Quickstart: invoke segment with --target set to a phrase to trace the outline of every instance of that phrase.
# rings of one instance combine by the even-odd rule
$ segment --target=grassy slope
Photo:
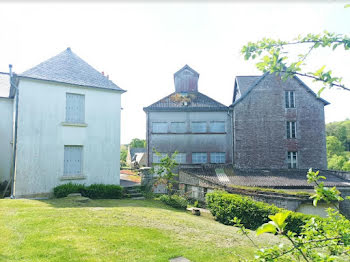
[[[0,200],[0,261],[166,261],[170,258],[183,255],[192,261],[237,261],[241,257],[252,257],[254,249],[247,239],[238,233],[236,228],[223,225],[208,218],[194,216],[190,214],[167,207],[157,201],[123,200],[93,200],[85,204],[77,204],[69,200],[60,199],[43,201],[27,200]],[[272,242],[276,243],[279,239],[271,235],[264,235],[257,240],[264,246]],[[251,237],[255,238],[253,232]]]

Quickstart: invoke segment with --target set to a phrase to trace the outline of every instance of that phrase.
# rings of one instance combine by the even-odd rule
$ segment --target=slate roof
[[[249,87],[253,85],[261,76],[237,76],[236,79],[238,85],[240,90],[241,94],[244,94],[248,91]]]
[[[199,92],[189,93],[190,96],[192,96],[191,101],[185,104],[182,101],[178,102],[173,99],[175,92],[163,98],[147,107],[144,108],[144,111],[202,111],[227,111],[228,107],[213,99]]]
[[[44,80],[57,82],[89,87],[109,89],[125,92],[110,80],[88,64],[68,48],[66,50],[51,58],[28,70],[19,75],[20,77]]]
[[[0,97],[9,97],[10,89],[10,77],[8,73],[6,73],[0,72]]]
[[[234,88],[233,103],[229,106],[232,107],[246,97],[252,89],[260,83],[266,76],[271,75],[268,73],[266,73],[261,76],[237,76],[236,78],[236,82],[238,86],[237,88],[236,84]],[[317,96],[317,94],[310,88],[299,78],[297,76],[293,76],[293,80],[294,79],[301,85],[306,89],[306,91],[310,93],[326,105],[330,104],[329,103],[329,102]],[[237,95],[237,90],[239,89],[240,91],[240,95]]]
[[[229,180],[229,182],[225,182],[224,184],[228,186],[232,185],[241,186],[258,187],[281,188],[312,188],[313,184],[308,184],[306,178],[307,170],[290,169],[280,170],[270,170],[252,169],[250,170],[236,169],[231,166],[222,166],[223,169]],[[215,167],[209,167],[203,166],[199,168],[181,168],[181,171],[186,173],[186,174],[198,176],[210,181],[219,185],[223,183],[219,179],[215,171]],[[332,186],[343,187],[350,187],[350,181],[337,176],[331,171],[326,170],[319,172],[327,178],[324,182],[325,186],[332,187]]]
[[[134,161],[134,158],[136,154],[140,153],[144,153],[146,152],[146,148],[130,148],[130,156],[132,161]]]

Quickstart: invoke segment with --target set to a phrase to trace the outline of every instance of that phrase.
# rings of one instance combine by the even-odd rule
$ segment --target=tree
[[[326,125],[326,132],[327,136],[333,136],[337,137],[344,147],[346,151],[350,151],[350,120],[344,120],[346,121],[334,122],[330,123]]]
[[[324,65],[312,72],[306,72],[302,69],[306,64],[306,60],[310,54],[318,48],[322,47],[323,48],[328,47],[334,50],[341,46],[346,50],[350,50],[350,38],[346,35],[331,33],[325,31],[321,34],[309,34],[306,36],[299,36],[291,41],[276,40],[269,38],[265,38],[260,41],[254,43],[250,42],[242,48],[241,52],[246,60],[254,59],[260,56],[263,56],[261,60],[256,65],[258,69],[265,73],[267,72],[272,73],[281,74],[284,80],[296,75],[310,78],[323,84],[323,87],[319,90],[319,94],[325,88],[335,86],[347,91],[350,91],[350,87],[345,86],[342,82],[342,78],[334,76],[333,75],[331,70],[325,70],[326,66]],[[296,59],[289,58],[290,48],[297,46],[304,47],[304,51],[298,55]]]
[[[156,174],[156,180],[154,185],[156,186],[160,184],[165,184],[167,189],[167,192],[169,196],[173,194],[174,192],[173,188],[174,186],[177,182],[176,178],[177,174],[173,172],[174,170],[178,165],[178,164],[175,159],[177,152],[173,153],[170,157],[167,153],[163,158],[161,154],[154,149],[154,154],[155,152],[157,156],[162,157],[160,161],[160,163],[155,163],[153,164],[154,166],[151,171],[152,173]]]
[[[337,137],[333,136],[328,136],[326,137],[327,153],[327,157],[329,158],[333,156],[334,155],[341,155],[345,152],[344,147],[340,141],[339,141]]]
[[[142,139],[135,138],[131,140],[130,145],[131,148],[145,148],[146,146],[146,140]]]
[[[125,145],[121,145],[120,154],[120,165],[122,166],[126,166],[127,151],[127,147]]]

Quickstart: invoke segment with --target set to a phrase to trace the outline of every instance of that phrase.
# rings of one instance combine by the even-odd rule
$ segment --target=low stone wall
[[[252,197],[254,200],[272,204],[278,207],[307,214],[319,215],[325,217],[327,214],[325,210],[330,207],[335,207],[331,204],[323,203],[319,203],[317,207],[313,207],[312,200],[307,196],[300,196],[296,195],[271,192],[254,191],[250,190],[229,187],[224,184],[217,184],[198,176],[192,174],[190,175],[179,170],[179,177],[178,175],[179,185],[178,189],[180,194],[185,195],[190,198],[196,199],[205,203],[205,195],[215,189],[224,190],[230,193],[244,195]],[[154,175],[150,172],[151,168],[141,168],[141,185],[154,190],[153,185],[155,180]],[[350,200],[340,202],[339,206],[340,212],[350,219]],[[342,197],[350,196],[350,188],[337,188],[342,193]],[[339,173],[339,176],[347,175],[347,172],[340,172],[334,171],[335,173]]]
[[[279,193],[269,192],[260,192],[253,191],[237,188],[228,187],[224,184],[220,185],[204,179],[200,177],[193,175],[189,175],[185,173],[180,171],[179,175],[180,191],[183,194],[187,194],[191,197],[197,199],[201,201],[205,201],[205,194],[215,189],[219,189],[224,190],[230,193],[238,194],[252,197],[254,200],[272,204],[278,207],[290,210],[307,214],[319,215],[324,217],[327,215],[325,210],[333,205],[325,203],[321,203],[316,207],[312,206],[312,201],[306,196],[299,196]],[[346,215],[350,210],[347,211],[344,208],[340,210]],[[350,204],[348,207],[350,209]],[[350,190],[348,193],[350,194]]]

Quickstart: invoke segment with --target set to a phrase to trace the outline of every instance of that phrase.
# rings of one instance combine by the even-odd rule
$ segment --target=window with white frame
[[[82,174],[82,164],[83,150],[83,146],[74,146],[68,145],[70,146],[64,146],[64,174],[67,175],[77,175]]]
[[[285,91],[285,104],[286,108],[295,108],[295,92],[293,91]]]
[[[163,158],[168,154],[164,153],[158,153],[160,154],[153,153],[153,155],[152,162],[155,163],[160,163],[161,159]]]
[[[155,133],[167,133],[168,131],[168,123],[166,122],[153,122],[152,125],[152,132]]]
[[[66,93],[66,122],[73,123],[84,123],[85,119],[85,95],[69,93]]]
[[[210,153],[210,162],[213,163],[225,163],[226,161],[226,156],[225,152],[212,152],[214,153]]]
[[[223,121],[213,121],[211,122],[210,123],[209,128],[210,132],[215,133],[224,133],[225,131],[225,122]]]
[[[171,122],[170,125],[170,132],[173,133],[185,133],[186,131],[186,126],[185,122]]]
[[[175,161],[179,164],[185,164],[186,162],[186,153],[177,153],[175,157]]]
[[[192,153],[192,163],[194,164],[207,163],[207,153]]]
[[[288,168],[297,168],[297,152],[288,152],[287,161],[288,159]]]
[[[206,133],[207,131],[207,123],[205,122],[191,122],[191,132],[194,133]]]
[[[286,124],[287,138],[296,138],[296,122],[292,121],[287,121]]]

